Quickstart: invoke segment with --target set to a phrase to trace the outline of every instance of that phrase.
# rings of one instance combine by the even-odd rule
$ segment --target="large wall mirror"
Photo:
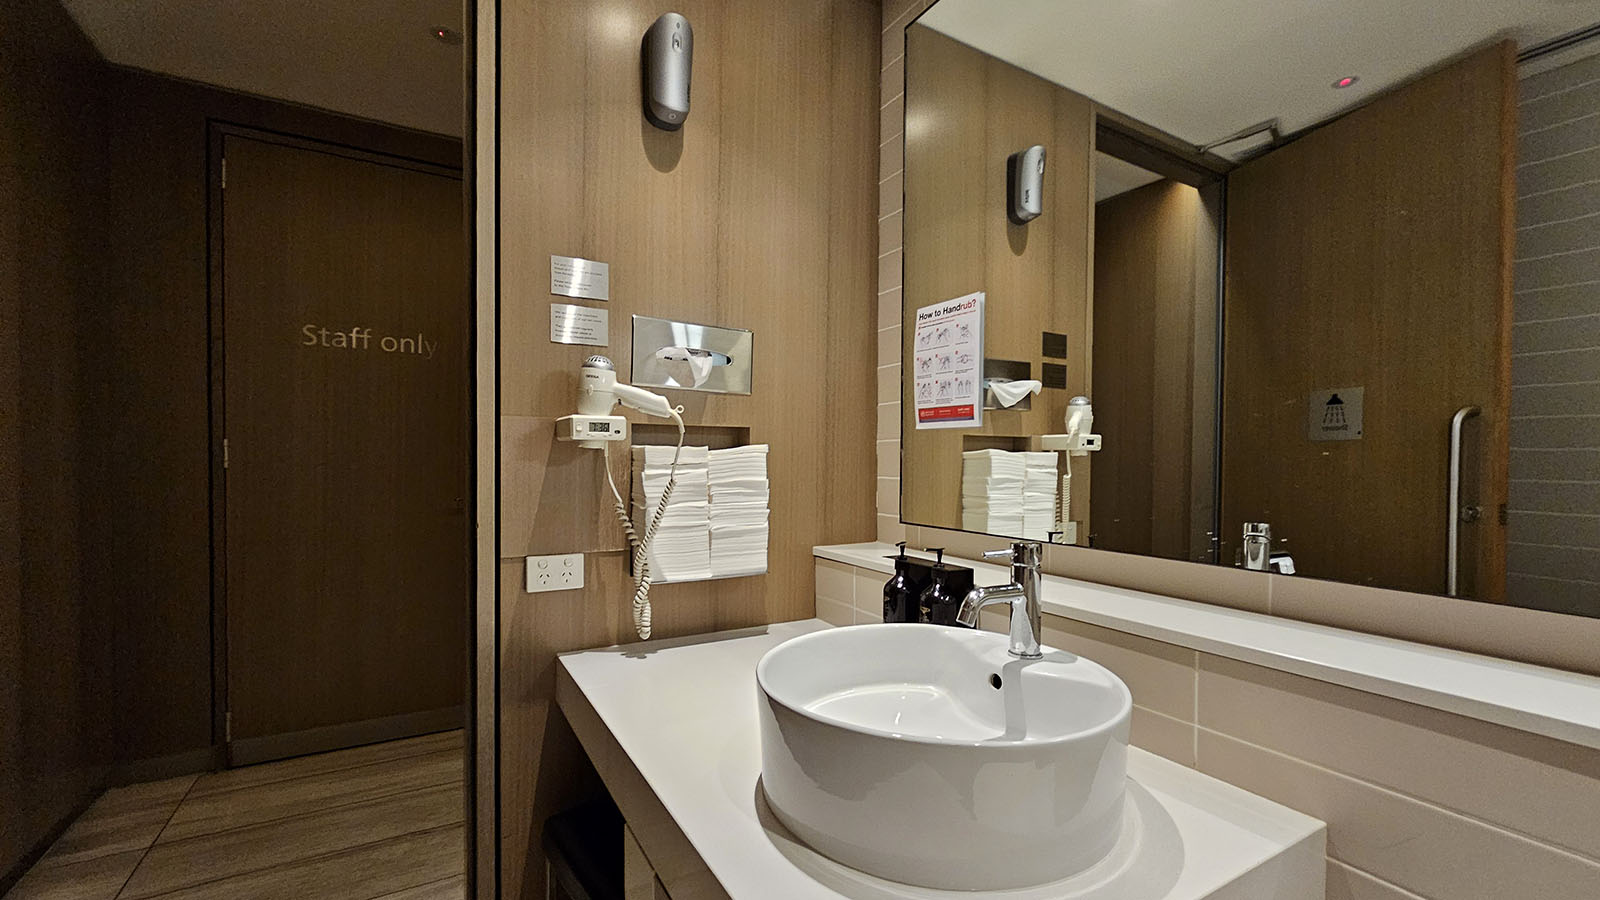
[[[940,0],[906,28],[902,520],[917,524],[1600,616],[1600,2],[1361,0],[1344,4],[1039,2],[1035,0]]]

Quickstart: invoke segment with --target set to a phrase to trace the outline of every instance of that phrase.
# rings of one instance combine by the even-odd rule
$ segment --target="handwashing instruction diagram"
[[[983,312],[985,293],[979,291],[916,310],[913,350],[914,397],[917,429],[975,427],[982,425],[982,381],[979,369],[983,355]]]

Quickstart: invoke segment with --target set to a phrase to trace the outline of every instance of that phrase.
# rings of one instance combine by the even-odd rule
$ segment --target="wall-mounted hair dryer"
[[[606,356],[595,355],[586,359],[579,373],[578,413],[558,419],[559,439],[579,441],[581,447],[599,449],[606,452],[604,469],[615,504],[615,513],[633,551],[633,570],[635,585],[632,616],[640,639],[648,639],[651,633],[650,580],[648,557],[649,544],[664,514],[676,483],[676,473],[685,435],[682,408],[673,406],[664,396],[618,381],[614,365]],[[617,402],[646,414],[672,419],[677,426],[678,440],[666,483],[656,508],[646,521],[636,525],[629,516],[628,508],[612,475],[609,458],[609,443],[628,438],[628,420],[611,414]]]
[[[693,32],[688,20],[678,13],[668,12],[656,20],[645,33],[642,44],[642,73],[645,115],[652,124],[664,130],[675,131],[682,127],[690,110],[690,90],[693,50]]]
[[[1085,456],[1102,448],[1102,435],[1092,433],[1094,417],[1089,398],[1077,395],[1069,401],[1064,422],[1066,434],[1040,435],[1035,442],[1036,449],[1066,452],[1065,469],[1062,475],[1057,500],[1057,526],[1053,531],[1063,535],[1066,543],[1077,543],[1077,526],[1070,518],[1071,500],[1072,458]]]
[[[671,418],[671,403],[661,395],[617,381],[614,364],[605,356],[596,355],[587,358],[580,372],[580,382],[578,408],[581,414],[596,415],[608,415],[618,402],[644,413],[663,418]]]
[[[608,442],[626,440],[630,434],[626,418],[611,414],[616,404],[621,403],[646,414],[663,418],[674,418],[674,410],[666,398],[652,392],[617,381],[614,364],[607,357],[596,355],[586,359],[580,372],[578,414],[559,418],[559,439],[579,442],[581,447],[600,450]]]
[[[1042,193],[1046,151],[1044,145],[1035,145],[1012,154],[1008,159],[1007,177],[1008,185],[1008,216],[1015,224],[1024,224],[1039,216],[1042,211]]]

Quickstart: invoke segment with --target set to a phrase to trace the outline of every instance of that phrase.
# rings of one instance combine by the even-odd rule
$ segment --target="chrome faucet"
[[[1270,562],[1272,541],[1270,524],[1257,522],[1244,522],[1243,527],[1242,556],[1242,567],[1249,570],[1268,571]]]
[[[1039,596],[1042,547],[1038,541],[1020,541],[1013,543],[1009,549],[984,552],[984,558],[989,560],[1007,558],[1011,560],[1012,580],[1010,584],[975,588],[965,597],[957,614],[957,622],[975,628],[981,609],[994,604],[1005,603],[1010,605],[1010,655],[1023,659],[1042,659],[1040,647],[1041,615]]]

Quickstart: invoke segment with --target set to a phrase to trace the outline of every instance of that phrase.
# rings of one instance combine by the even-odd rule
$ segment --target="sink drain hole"
[[[993,688],[999,690],[1002,686],[1002,679],[998,673],[989,675],[989,682]]]

